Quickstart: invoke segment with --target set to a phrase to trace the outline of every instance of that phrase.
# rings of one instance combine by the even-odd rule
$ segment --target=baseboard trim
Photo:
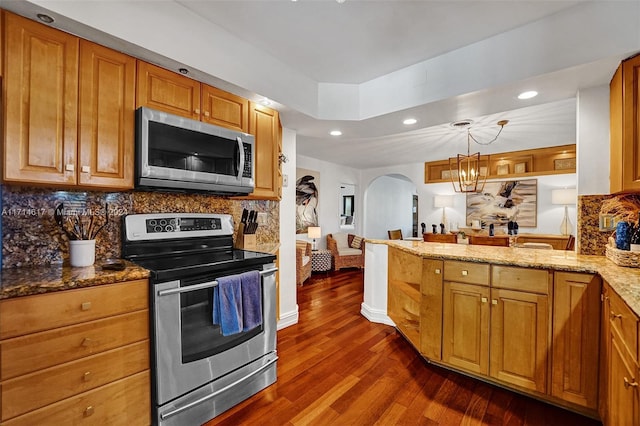
[[[386,311],[381,310],[372,308],[367,305],[363,302],[361,305],[361,314],[367,319],[371,322],[384,324],[396,327],[395,326],[395,323],[388,317]]]
[[[277,331],[287,327],[297,324],[299,320],[299,311],[297,303],[294,310],[287,313],[281,313],[280,318],[277,323]]]

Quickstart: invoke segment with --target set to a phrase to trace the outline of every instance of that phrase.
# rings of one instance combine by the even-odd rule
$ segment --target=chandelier
[[[493,139],[487,142],[481,142],[474,137],[471,133],[470,127],[472,123],[471,119],[455,122],[450,125],[456,128],[467,128],[467,155],[459,154],[455,157],[449,158],[450,176],[455,192],[462,193],[482,192],[489,172],[489,155],[482,155],[478,152],[470,155],[470,146],[472,140],[476,143],[482,145],[488,145],[494,142],[498,137],[502,131],[503,127],[508,123],[508,120],[501,120],[496,124],[500,126],[499,131]]]

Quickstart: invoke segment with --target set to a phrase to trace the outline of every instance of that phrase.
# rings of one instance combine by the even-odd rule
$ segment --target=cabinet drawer
[[[489,264],[455,261],[444,261],[444,280],[465,283],[476,284],[488,286],[490,278],[490,268]]]
[[[491,281],[493,287],[543,294],[549,294],[550,272],[546,270],[540,270],[528,268],[501,266],[494,266],[492,268],[492,274]]]
[[[119,283],[41,295],[30,296],[0,301],[0,339],[8,338],[69,325],[148,308],[148,280],[137,280],[124,283]]]
[[[0,383],[0,395],[2,407],[2,421],[81,393],[149,369],[149,344],[147,340],[134,344],[36,372],[28,375],[22,376]],[[37,398],[32,397],[37,394]]]
[[[0,342],[0,380],[4,380],[77,359],[136,342],[148,339],[149,335],[148,326],[148,311],[145,310],[81,324],[15,338]]]
[[[150,424],[150,375],[148,370],[101,387],[61,401],[4,422],[2,426],[65,425],[122,425],[133,426]]]
[[[622,342],[637,363],[638,357],[638,318],[630,309],[622,299],[613,291],[609,292],[610,312],[609,320],[612,328],[620,337]]]

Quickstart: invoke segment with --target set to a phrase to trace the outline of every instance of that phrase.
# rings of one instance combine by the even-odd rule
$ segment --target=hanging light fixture
[[[493,139],[487,142],[479,142],[471,133],[470,127],[472,123],[471,119],[450,123],[453,128],[467,128],[467,155],[459,154],[455,157],[449,158],[450,176],[455,192],[462,193],[482,192],[489,172],[489,155],[482,155],[478,152],[473,154],[470,153],[470,145],[472,140],[476,143],[482,145],[488,145],[494,142],[498,137],[502,131],[503,127],[508,123],[508,120],[501,120],[496,124],[500,126],[499,131]]]

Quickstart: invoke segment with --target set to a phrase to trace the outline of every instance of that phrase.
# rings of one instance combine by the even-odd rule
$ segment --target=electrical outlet
[[[257,217],[257,223],[261,225],[265,225],[267,221],[267,215],[269,215],[265,212],[258,212]]]
[[[289,175],[285,174],[283,176],[283,184],[282,182],[283,187],[288,187],[288,176]]]

